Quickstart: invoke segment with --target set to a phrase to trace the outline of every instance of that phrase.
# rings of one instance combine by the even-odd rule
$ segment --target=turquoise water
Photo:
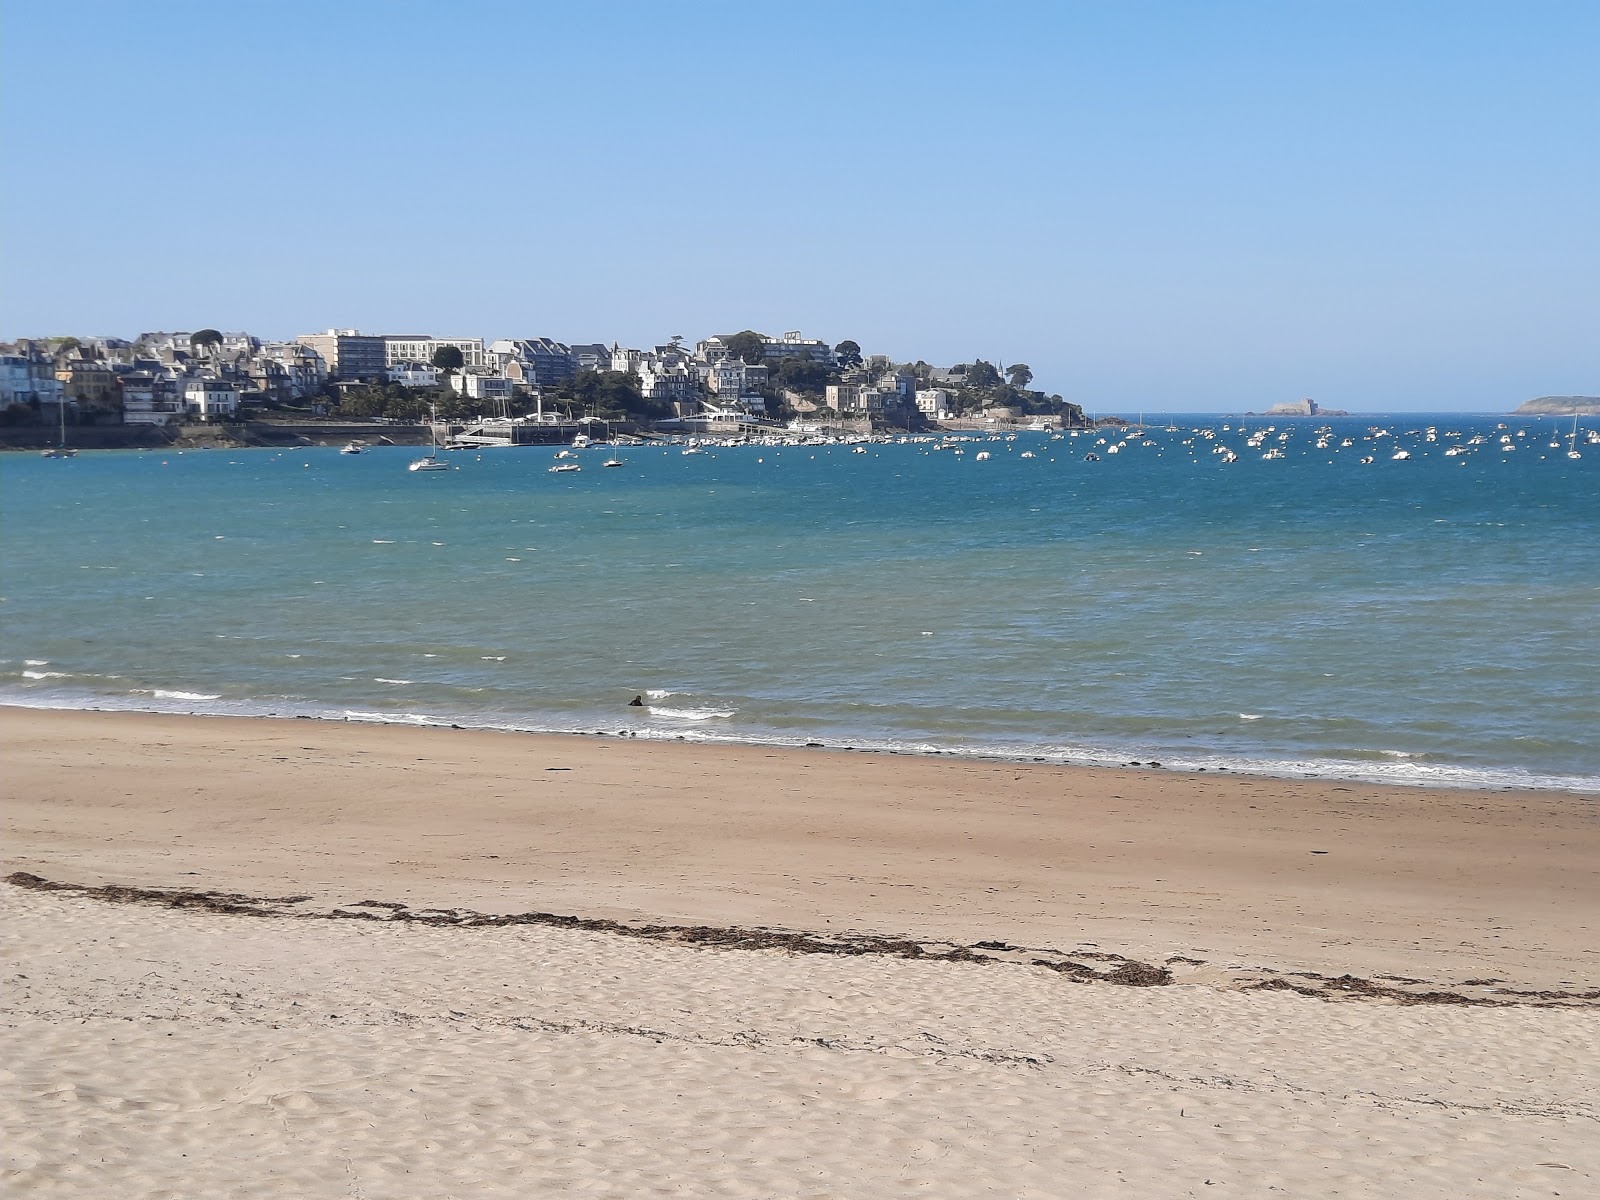
[[[985,754],[1420,782],[1592,788],[1600,784],[1600,445],[1566,457],[1568,423],[1459,417],[1334,419],[1328,447],[1316,448],[1318,421],[1246,420],[1249,432],[1276,428],[1249,448],[1237,419],[1189,417],[1109,453],[1109,434],[865,447],[628,448],[623,468],[601,469],[607,448],[581,451],[582,472],[550,474],[551,448],[454,453],[452,472],[409,473],[407,449],[86,453],[66,462],[13,454],[0,461],[3,585],[0,702],[29,705],[288,715]],[[1477,433],[1487,441],[1448,456]]]

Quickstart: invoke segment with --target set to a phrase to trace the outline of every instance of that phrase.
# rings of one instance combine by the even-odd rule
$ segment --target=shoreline
[[[1408,788],[1337,781],[675,741],[298,720],[0,708],[7,749],[5,868],[68,884],[216,890],[256,896],[306,892],[327,907],[367,900],[498,913],[541,911],[641,924],[707,925],[1101,950],[1156,964],[1177,955],[1271,972],[1419,976],[1440,985],[1493,976],[1523,989],[1574,990],[1600,984],[1600,806],[1565,792]]]
[[[1244,755],[1164,753],[1162,758],[1128,759],[1126,755],[1151,753],[1134,749],[1116,751],[1106,748],[1069,752],[1042,746],[1011,750],[1001,747],[937,748],[928,744],[890,743],[870,738],[824,742],[794,736],[722,735],[682,726],[616,730],[509,724],[475,724],[470,716],[397,715],[392,717],[367,711],[218,711],[109,705],[102,696],[94,703],[31,703],[23,696],[0,697],[0,710],[101,713],[234,720],[306,720],[337,725],[444,730],[544,737],[595,737],[637,741],[788,750],[820,750],[914,758],[1042,764],[1072,769],[1146,769],[1185,775],[1215,774],[1243,778],[1306,780],[1426,790],[1555,792],[1600,800],[1600,776],[1545,773],[1507,767],[1477,772],[1457,764],[1425,764],[1425,752],[1367,751],[1380,757],[1362,760],[1252,758]],[[1395,778],[1393,768],[1401,763],[1435,770],[1432,777]],[[1357,761],[1390,764],[1391,772],[1354,770]],[[194,696],[187,700],[218,698]]]

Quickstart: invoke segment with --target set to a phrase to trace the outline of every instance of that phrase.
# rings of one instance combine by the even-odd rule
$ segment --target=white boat
[[[366,452],[366,446],[362,443],[358,441],[351,441],[341,448],[340,453],[349,455],[360,454]]]
[[[447,471],[451,469],[450,464],[438,457],[438,450],[436,420],[436,409],[431,410],[430,428],[431,450],[428,456],[412,461],[409,465],[408,469],[413,472],[432,471]]]
[[[551,473],[560,473],[581,471],[581,465],[572,462],[556,463],[547,470]]]
[[[1581,459],[1581,453],[1576,450],[1577,429],[1578,417],[1574,416],[1573,428],[1569,437],[1569,448],[1566,456],[1570,459]]]
[[[60,420],[58,447],[44,449],[41,453],[43,458],[60,459],[75,457],[77,450],[66,446],[65,397],[61,397],[57,404]]]
[[[1397,451],[1391,456],[1392,460],[1399,461],[1407,460],[1412,456],[1408,450],[1402,449]]]
[[[625,465],[623,460],[616,458],[608,458],[601,466],[611,468],[621,467]]]

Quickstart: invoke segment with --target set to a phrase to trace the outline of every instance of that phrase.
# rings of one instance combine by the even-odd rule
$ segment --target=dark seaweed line
[[[824,938],[804,933],[735,927],[655,925],[632,925],[608,919],[539,912],[488,914],[462,909],[413,909],[393,901],[361,900],[324,912],[292,912],[287,907],[311,900],[311,896],[255,897],[234,893],[110,885],[96,886],[51,881],[27,872],[13,872],[3,881],[26,890],[68,893],[108,903],[136,904],[246,916],[306,920],[347,920],[457,928],[542,926],[726,950],[775,950],[846,957],[872,955],[924,961],[1022,964],[1047,969],[1076,982],[1140,987],[1165,986],[1177,982],[1168,967],[1144,963],[1113,954],[1085,952],[1077,956],[1118,964],[1106,971],[1069,958],[999,959],[983,950],[1019,951],[1024,949],[993,940],[932,951],[917,940],[861,935]],[[1276,977],[1245,986],[1243,990],[1277,990],[1325,1000],[1376,999],[1403,1004],[1505,1007],[1538,1003],[1586,1006],[1600,1000],[1600,990],[1577,992],[1496,990],[1504,999],[1441,991],[1412,992],[1350,975],[1333,978],[1305,974],[1321,986],[1311,986]],[[1197,960],[1180,957],[1169,961],[1197,964]]]

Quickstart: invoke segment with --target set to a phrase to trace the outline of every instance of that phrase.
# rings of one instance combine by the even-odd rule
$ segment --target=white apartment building
[[[805,338],[800,331],[788,331],[777,339],[763,339],[763,349],[765,360],[770,363],[794,357],[805,358],[818,363],[831,364],[834,360],[834,351],[825,341]]]
[[[183,392],[184,404],[188,414],[206,420],[235,415],[238,411],[240,394],[237,388],[231,381],[205,377],[190,377],[185,381]]]
[[[929,388],[915,391],[915,401],[917,409],[932,419],[942,419],[951,415],[950,404],[954,394],[951,390],[942,388]]]
[[[404,363],[431,363],[434,354],[438,349],[448,346],[459,349],[463,357],[463,367],[478,368],[484,366],[485,346],[482,338],[435,338],[424,335],[384,335],[385,369]]]

